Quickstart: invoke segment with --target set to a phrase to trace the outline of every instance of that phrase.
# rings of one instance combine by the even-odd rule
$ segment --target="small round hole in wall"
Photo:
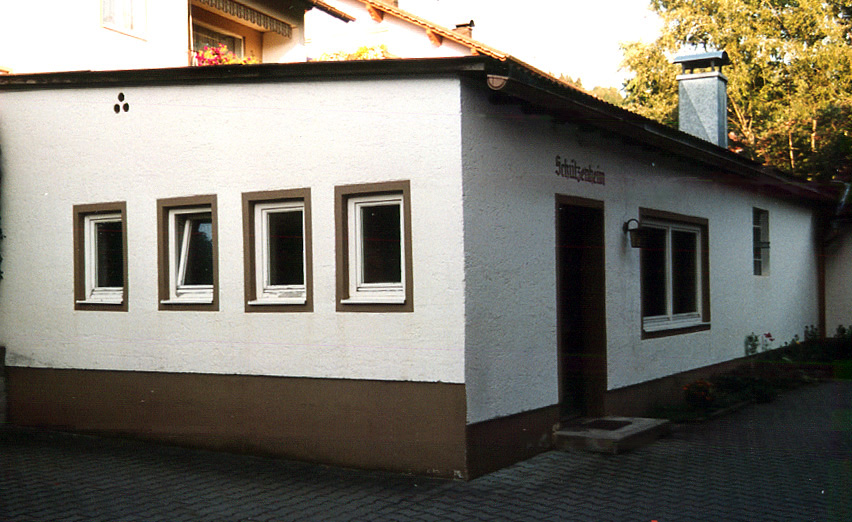
[[[114,107],[114,111],[116,114],[120,113],[121,109],[120,105],[119,104],[115,104]]]
[[[125,113],[129,111],[129,103],[124,103],[122,107]]]
[[[123,102],[125,98],[124,94],[120,92],[118,95],[118,100],[121,102]]]

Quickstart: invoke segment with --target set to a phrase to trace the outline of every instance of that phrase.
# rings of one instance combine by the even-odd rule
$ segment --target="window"
[[[89,309],[127,311],[126,224],[125,220],[126,206],[124,202],[103,204],[79,205],[73,206],[74,231],[75,309],[82,310]]]
[[[216,30],[206,26],[193,23],[192,28],[193,51],[202,51],[206,45],[211,48],[218,48],[220,44],[224,44],[234,55],[239,58],[243,57],[244,51],[244,41],[243,37],[235,34],[227,34]]]
[[[769,275],[769,234],[768,211],[756,208],[753,208],[753,263],[754,275]]]
[[[137,36],[144,34],[146,29],[146,0],[102,0],[101,7],[101,19],[104,27]]]
[[[218,267],[216,215],[216,196],[196,196],[192,197],[158,200],[159,292],[161,310],[175,309],[218,310],[218,293],[217,289]]]
[[[409,182],[397,182],[341,187],[336,188],[336,206],[338,253],[338,311],[413,311]]]
[[[294,190],[247,193],[243,194],[244,247],[246,272],[245,277],[246,312],[312,311],[311,290],[311,278],[310,189],[298,189]]]
[[[692,330],[696,327],[703,329],[709,326],[709,289],[707,265],[707,228],[705,220],[655,211],[644,210],[640,213],[642,224],[644,243],[641,253],[641,300],[643,324],[643,333],[661,332],[665,335],[679,332],[686,327]]]

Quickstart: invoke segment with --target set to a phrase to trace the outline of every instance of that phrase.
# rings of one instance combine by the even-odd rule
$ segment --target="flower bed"
[[[840,326],[833,338],[821,338],[814,327],[805,328],[805,341],[800,341],[797,336],[789,343],[775,349],[768,347],[771,334],[746,336],[745,347],[746,359],[738,368],[703,380],[695,381],[684,386],[683,401],[679,404],[660,406],[651,412],[651,416],[667,418],[675,422],[683,422],[703,420],[753,402],[769,402],[782,392],[808,384],[833,379],[852,379],[852,329]]]

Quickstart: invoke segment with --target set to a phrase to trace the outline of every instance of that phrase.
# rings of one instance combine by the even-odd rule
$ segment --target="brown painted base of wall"
[[[467,477],[465,444],[466,402],[464,385],[457,384],[133,372],[42,369],[8,367],[8,419],[11,424],[93,433],[127,435],[151,440],[220,450],[266,454],[348,467],[385,470],[448,477]]]
[[[469,425],[467,429],[468,452],[467,465],[470,479],[483,475],[532,457],[547,450],[551,449],[553,429],[559,420],[559,406],[553,406]]]
[[[741,358],[709,366],[614,390],[607,391],[604,398],[604,406],[606,415],[632,416],[645,416],[657,406],[677,403],[683,401],[683,387],[689,383],[737,368],[745,362],[745,358]]]

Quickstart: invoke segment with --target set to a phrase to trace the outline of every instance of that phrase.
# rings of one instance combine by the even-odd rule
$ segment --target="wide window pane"
[[[268,234],[269,271],[267,284],[272,286],[305,285],[304,270],[304,252],[303,215],[302,211],[288,211],[286,212],[272,212],[267,214]]]
[[[184,227],[185,233],[189,235],[182,240],[190,242],[184,248],[185,253],[182,285],[213,285],[213,279],[212,219],[210,217],[196,217],[188,219],[189,227]]]
[[[243,43],[242,38],[224,34],[206,27],[193,24],[193,50],[198,51],[202,51],[205,46],[212,48],[217,48],[223,43],[237,58],[242,57],[243,53]]]
[[[674,230],[671,232],[672,254],[672,306],[674,314],[693,313],[697,311],[697,233]]]
[[[122,225],[120,221],[113,221],[109,222],[102,222],[95,224],[96,262],[96,287],[122,287],[124,283],[123,262],[123,238]]]
[[[657,228],[646,228],[645,245],[641,252],[642,302],[642,309],[644,317],[661,316],[667,314],[666,270],[666,230]]]
[[[364,206],[361,211],[362,256],[363,262],[362,273],[363,283],[400,283],[402,279],[402,271],[401,266],[402,252],[400,224],[400,205],[386,205]]]

